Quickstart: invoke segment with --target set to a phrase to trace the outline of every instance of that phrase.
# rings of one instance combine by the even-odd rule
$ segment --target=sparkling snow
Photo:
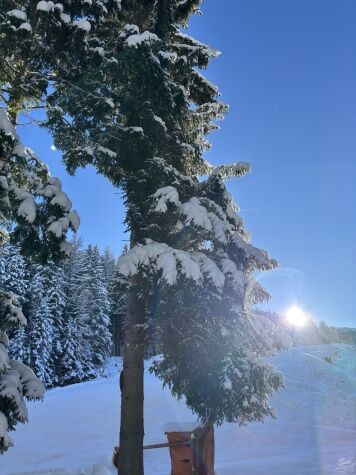
[[[73,22],[77,27],[78,28],[83,30],[87,32],[89,32],[91,30],[91,26],[90,22],[84,19],[80,20]]]
[[[225,424],[216,430],[216,475],[354,475],[356,471],[356,349],[348,345],[331,345],[297,348],[278,355],[272,362],[286,375],[287,389],[278,394],[274,402],[278,415],[278,420],[269,419],[263,424],[252,424],[242,428],[232,424]],[[108,378],[47,391],[44,403],[29,403],[30,422],[11,434],[16,446],[0,457],[0,474],[8,475],[112,475],[116,473],[111,464],[112,449],[117,440],[119,420],[119,399],[118,368],[114,367],[115,362],[120,366],[120,359],[111,359]],[[146,372],[145,387],[145,444],[166,442],[164,431],[179,424],[194,426],[194,417],[181,401],[176,401],[154,376]],[[170,471],[168,448],[145,451],[145,475],[168,475]],[[330,355],[332,363],[324,361]]]
[[[129,47],[134,47],[136,48],[143,43],[150,43],[159,41],[159,39],[157,35],[148,31],[144,31],[143,33],[139,34],[134,34],[130,36],[126,39],[125,44]]]

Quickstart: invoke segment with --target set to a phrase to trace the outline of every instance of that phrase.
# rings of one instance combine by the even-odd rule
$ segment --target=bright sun
[[[296,327],[303,327],[307,324],[308,320],[308,315],[299,307],[295,305],[295,306],[290,307],[286,312],[285,316],[288,323]]]

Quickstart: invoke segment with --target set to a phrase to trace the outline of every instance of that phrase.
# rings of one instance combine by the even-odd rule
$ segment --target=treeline
[[[82,249],[79,241],[75,242],[70,256],[61,266],[50,262],[44,266],[34,263],[22,256],[17,246],[7,245],[0,248],[0,284],[2,288],[17,295],[28,324],[11,335],[10,356],[30,366],[47,387],[69,384],[93,378],[104,373],[104,363],[112,352],[119,353],[122,337],[121,326],[123,314],[125,310],[125,297],[119,294],[115,286],[115,278],[117,271],[117,260],[108,249],[102,255],[96,245]]]
[[[316,322],[314,319],[310,318],[305,326],[300,328],[292,327],[284,320],[283,316],[275,312],[272,312],[259,310],[258,313],[266,317],[280,327],[291,336],[294,346],[336,343],[343,343],[352,345],[356,345],[356,329],[350,328],[340,328],[328,325],[325,321]]]

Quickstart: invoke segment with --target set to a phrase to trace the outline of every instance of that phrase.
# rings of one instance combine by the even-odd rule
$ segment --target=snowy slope
[[[279,355],[272,361],[286,376],[287,389],[276,397],[275,403],[278,413],[278,421],[269,420],[264,424],[253,424],[243,428],[228,423],[216,431],[217,455],[216,467],[218,475],[303,475],[356,474],[356,348],[345,345],[332,345],[297,348]],[[30,404],[30,423],[19,428],[13,436],[16,446],[0,458],[0,475],[110,475],[115,473],[110,463],[111,450],[116,440],[119,421],[119,392],[117,374],[109,378],[48,391],[45,402]],[[146,428],[146,444],[165,442],[164,425],[168,422],[187,422],[195,419],[182,403],[171,398],[168,390],[163,390],[159,381],[147,373],[145,406]],[[168,449],[145,451],[146,475],[170,475]],[[112,360],[110,371],[114,374],[118,372]]]

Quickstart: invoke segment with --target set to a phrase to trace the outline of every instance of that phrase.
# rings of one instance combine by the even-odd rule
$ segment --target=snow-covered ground
[[[217,475],[346,475],[356,474],[356,348],[345,345],[331,345],[297,348],[278,355],[272,362],[285,374],[287,389],[274,398],[279,420],[268,420],[263,424],[252,424],[243,428],[228,423],[216,430],[216,465]],[[30,423],[21,427],[12,435],[16,446],[0,457],[0,475],[111,475],[115,472],[111,464],[111,452],[117,437],[119,421],[119,406],[118,369],[112,359],[109,378],[52,390],[47,393],[44,403],[33,403],[29,405]],[[147,444],[165,442],[164,427],[167,422],[186,422],[195,420],[182,401],[177,402],[155,377],[146,373],[145,419]],[[150,475],[170,475],[170,463],[167,449],[145,451],[145,474]]]

